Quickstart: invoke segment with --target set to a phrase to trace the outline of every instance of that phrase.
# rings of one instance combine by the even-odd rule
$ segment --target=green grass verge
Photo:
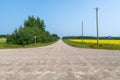
[[[0,49],[5,49],[18,48],[32,48],[36,47],[47,46],[56,42],[58,41],[55,41],[47,43],[38,43],[34,44],[34,43],[29,45],[21,46],[23,45],[12,44],[8,44],[6,43],[6,39],[4,38],[0,38]]]
[[[68,39],[64,39],[63,41],[69,45],[74,46],[72,47],[85,48],[98,49],[102,49],[115,50],[120,50],[120,45],[116,45],[108,44],[99,44],[99,46],[95,45],[97,44],[89,43],[85,43],[77,42],[73,42]]]
[[[24,48],[32,48],[37,47],[46,46],[56,43],[58,41],[52,41],[54,42],[44,43],[40,43],[32,44],[24,46]]]
[[[55,40],[54,42],[44,43],[39,43],[27,45],[24,46],[15,44],[10,44],[4,43],[0,43],[0,49],[5,49],[18,48],[32,48],[44,46],[47,46],[56,42]]]

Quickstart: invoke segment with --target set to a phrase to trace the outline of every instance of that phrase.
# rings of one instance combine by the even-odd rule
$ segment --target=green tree
[[[37,42],[49,42],[54,41],[58,39],[58,36],[56,34],[52,35],[47,31],[45,30],[45,26],[44,21],[39,18],[40,17],[34,18],[34,16],[29,16],[27,21],[26,19],[24,22],[24,26],[20,26],[19,29],[15,29],[15,30],[12,34],[7,36],[7,42],[10,43],[22,45],[24,45],[22,46],[27,45],[33,43],[34,43],[34,36],[38,37],[36,39]]]
[[[60,37],[56,34],[52,34],[52,36],[58,39],[60,39]]]

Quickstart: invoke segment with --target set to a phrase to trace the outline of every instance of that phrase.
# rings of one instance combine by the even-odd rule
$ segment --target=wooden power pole
[[[98,21],[98,9],[100,8],[96,8],[96,24],[97,36],[97,46],[99,46],[99,34]]]

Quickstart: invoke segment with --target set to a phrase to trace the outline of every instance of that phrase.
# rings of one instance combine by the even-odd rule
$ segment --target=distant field
[[[2,43],[6,43],[6,38],[0,38],[0,45]]]
[[[99,43],[102,44],[109,44],[120,45],[120,40],[99,40]],[[94,40],[90,39],[84,39],[83,42],[86,43],[95,43],[93,44],[97,43],[97,40],[92,39]],[[77,42],[82,42],[82,40],[80,39],[70,39],[70,41]]]

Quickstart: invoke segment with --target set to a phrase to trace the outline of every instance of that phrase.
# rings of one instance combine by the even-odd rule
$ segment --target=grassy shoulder
[[[34,44],[34,43],[29,45],[21,46],[23,45],[12,44],[8,44],[6,43],[6,39],[5,38],[1,38],[0,41],[0,49],[6,49],[19,48],[33,48],[38,47],[47,46],[55,43],[56,42],[58,41],[55,41],[47,43],[38,43]]]
[[[98,49],[102,49],[115,50],[120,50],[120,45],[106,44],[99,44],[99,48],[95,43],[87,43],[75,42],[71,41],[68,39],[63,39],[63,41],[69,45],[74,46],[72,47],[85,48]]]

